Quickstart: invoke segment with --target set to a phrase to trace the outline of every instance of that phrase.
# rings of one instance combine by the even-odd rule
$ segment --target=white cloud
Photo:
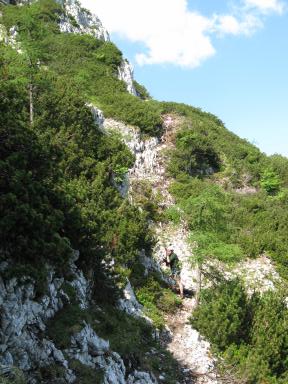
[[[266,14],[270,12],[275,12],[280,14],[283,13],[284,9],[285,6],[283,2],[279,0],[245,0],[245,3],[247,7],[257,8],[262,13]]]
[[[279,0],[237,0],[238,7],[226,14],[220,15],[205,16],[188,8],[188,0],[82,0],[83,5],[98,15],[110,33],[116,33],[129,41],[142,43],[146,49],[136,55],[136,61],[140,64],[163,64],[167,63],[189,68],[194,68],[198,66],[205,60],[213,56],[216,52],[212,42],[213,36],[234,35],[249,35],[253,33],[263,25],[263,17],[272,12],[283,13],[283,3]]]
[[[248,36],[252,34],[257,30],[263,26],[262,20],[252,14],[244,14],[241,18],[237,18],[232,15],[221,15],[215,17],[215,32],[217,32],[221,35],[227,35],[225,34],[236,35],[244,35]]]
[[[186,0],[105,0],[84,0],[82,3],[90,9],[92,8],[99,16],[108,30],[113,33],[117,33],[131,41],[144,43],[147,48],[147,52],[140,52],[136,57],[138,64],[149,64],[172,63],[185,67],[196,67],[204,60],[214,55],[215,51],[208,33],[212,26],[212,20],[197,13],[188,11]]]

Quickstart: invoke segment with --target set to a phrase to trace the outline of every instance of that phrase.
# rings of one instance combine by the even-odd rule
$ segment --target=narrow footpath
[[[169,330],[170,338],[168,337],[167,348],[173,355],[183,368],[183,372],[185,378],[182,384],[195,383],[200,384],[208,384],[217,383],[215,368],[215,362],[210,353],[210,344],[202,338],[198,332],[191,327],[189,321],[195,302],[193,298],[185,298],[181,309],[174,314],[166,317],[167,326]]]
[[[181,124],[181,118],[170,115],[165,115],[163,123],[165,131],[161,139],[153,138],[143,140],[139,132],[133,128],[111,119],[106,119],[104,125],[107,130],[116,130],[121,134],[125,142],[135,156],[136,160],[134,166],[129,173],[126,186],[124,186],[124,193],[128,193],[129,198],[133,200],[133,183],[140,181],[147,181],[153,189],[155,195],[163,196],[159,206],[163,209],[174,206],[174,200],[169,191],[170,181],[166,173],[167,151],[173,149],[175,133]],[[216,362],[210,351],[210,344],[188,323],[196,302],[193,297],[186,297],[181,307],[177,312],[166,316],[166,330],[161,337],[161,341],[172,354],[182,367],[184,379],[180,384],[219,384],[215,372]],[[195,288],[197,275],[191,264],[191,246],[188,240],[188,233],[185,223],[181,222],[177,227],[168,224],[154,223],[154,227],[158,241],[154,251],[154,258],[159,267],[163,259],[166,246],[172,245],[182,264],[181,278],[186,290],[192,292]]]

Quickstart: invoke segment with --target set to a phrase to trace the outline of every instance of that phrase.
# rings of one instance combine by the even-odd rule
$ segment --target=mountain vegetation
[[[174,311],[182,303],[157,274],[143,278],[143,267],[139,260],[139,250],[144,250],[150,258],[155,241],[151,220],[179,223],[182,219],[187,223],[194,250],[194,262],[202,267],[207,261],[215,260],[231,265],[242,260],[265,254],[272,259],[284,281],[282,290],[249,296],[241,281],[214,280],[213,288],[201,290],[200,304],[191,319],[192,324],[212,342],[216,353],[224,359],[223,371],[233,367],[233,374],[247,384],[283,384],[288,382],[288,319],[285,284],[288,278],[288,159],[278,155],[268,157],[252,144],[228,131],[217,117],[187,105],[153,100],[142,85],[135,83],[139,98],[127,93],[125,83],[117,79],[117,70],[123,58],[121,52],[113,43],[96,39],[92,36],[60,33],[59,21],[64,9],[53,0],[40,0],[20,7],[1,5],[1,23],[8,30],[16,25],[17,41],[12,44],[0,43],[0,209],[1,213],[0,230],[1,248],[0,261],[11,259],[14,266],[4,273],[10,277],[28,274],[38,281],[39,294],[45,290],[46,268],[52,265],[60,276],[65,275],[74,250],[80,250],[78,265],[95,280],[93,298],[106,312],[81,311],[77,302],[65,307],[49,324],[50,337],[60,346],[65,346],[70,333],[83,320],[92,323],[93,315],[100,319],[95,327],[101,336],[111,335],[113,349],[155,372],[160,372],[161,362],[145,355],[151,346],[165,354],[167,383],[175,383],[180,374],[176,362],[151,336],[151,326],[122,314],[113,307],[128,276],[132,282],[139,300],[158,329],[164,328],[165,313]],[[176,209],[163,211],[150,199],[151,191],[134,205],[118,191],[117,184],[121,184],[122,177],[134,162],[134,157],[117,134],[104,134],[95,124],[88,103],[97,105],[105,115],[139,128],[143,136],[161,137],[163,130],[163,116],[169,114],[181,118],[181,124],[173,134],[174,148],[167,154],[170,191],[176,202]],[[89,384],[89,374],[77,365],[77,369]]]

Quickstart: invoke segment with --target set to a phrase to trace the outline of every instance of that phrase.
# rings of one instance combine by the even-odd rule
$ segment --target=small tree
[[[274,171],[270,169],[266,169],[263,173],[260,180],[260,184],[263,189],[270,195],[274,195],[278,193],[280,189],[281,182],[279,177]]]

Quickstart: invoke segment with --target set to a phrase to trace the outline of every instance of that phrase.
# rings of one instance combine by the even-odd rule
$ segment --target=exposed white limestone
[[[183,302],[183,306],[181,310],[174,314],[167,317],[168,333],[166,336],[168,340],[167,345],[169,349],[184,368],[186,373],[194,376],[197,384],[214,384],[221,383],[217,380],[215,368],[216,360],[212,357],[210,344],[202,338],[198,331],[192,328],[189,324],[189,320],[195,304],[194,300],[185,298]]]
[[[91,286],[90,282],[86,279],[82,271],[83,270],[78,269],[75,263],[78,259],[80,255],[79,251],[74,250],[70,265],[70,270],[73,276],[73,280],[66,283],[73,287],[75,291],[75,293],[81,309],[87,309],[89,305],[89,303],[91,299]]]
[[[100,130],[103,130],[104,126],[104,122],[105,120],[103,112],[98,108],[92,104],[91,103],[87,103],[89,104],[86,104],[88,108],[90,108],[96,125],[98,126]]]
[[[154,375],[144,372],[134,371],[133,374],[130,374],[127,381],[127,384],[157,384],[157,381]]]
[[[165,259],[165,247],[172,246],[179,259],[181,263],[181,280],[183,284],[185,289],[196,292],[197,286],[197,271],[191,267],[192,248],[190,243],[188,239],[188,232],[185,227],[185,223],[181,222],[178,226],[168,225],[156,226],[156,231],[158,239],[158,242],[154,250],[154,255],[156,259],[161,263],[163,269],[169,273],[169,268],[165,267],[165,263],[161,261]]]
[[[257,292],[261,294],[270,290],[275,290],[277,285],[281,284],[281,277],[275,269],[275,267],[269,257],[265,255],[263,255],[255,259],[247,259],[235,264],[230,267],[218,261],[214,261],[210,264],[219,271],[221,272],[226,279],[232,279],[237,277],[242,280],[247,291],[250,296],[253,292]]]
[[[0,42],[5,42],[3,43],[7,44],[7,32],[6,28],[2,25],[0,23]],[[1,13],[0,16],[1,18]]]
[[[19,280],[15,278],[5,281],[0,276],[0,310],[1,314],[0,335],[0,348],[2,352],[0,356],[0,366],[2,365],[11,367],[16,366],[24,371],[36,369],[40,366],[44,366],[56,363],[60,364],[68,369],[68,364],[60,350],[58,350],[54,344],[41,335],[46,328],[45,322],[56,314],[63,306],[63,300],[66,300],[66,296],[61,289],[64,279],[60,279],[55,277],[53,272],[50,271],[47,282],[47,292],[40,300],[36,300],[35,294],[35,286],[33,281],[27,277],[23,277]]]
[[[130,315],[137,317],[144,317],[144,315],[142,311],[142,307],[137,300],[134,292],[130,282],[128,281],[123,291],[123,295],[124,297],[119,300],[119,308],[123,311]]]
[[[1,315],[0,330],[0,371],[7,370],[11,370],[14,366],[19,368],[25,372],[29,372],[30,378],[33,382],[33,371],[37,371],[38,367],[47,366],[54,364],[61,365],[65,370],[66,383],[74,382],[75,376],[70,369],[62,351],[57,348],[54,343],[45,336],[46,324],[49,319],[53,318],[56,313],[61,310],[65,302],[69,303],[69,298],[63,290],[64,278],[56,278],[52,269],[48,274],[47,281],[47,289],[45,294],[41,297],[37,299],[34,280],[24,276],[20,279],[14,278],[5,281],[0,275],[0,311]],[[66,282],[75,288],[76,297],[81,307],[86,309],[90,294],[90,287],[82,272],[71,261],[70,272],[73,277],[72,281]],[[1,274],[9,267],[9,263],[2,263],[0,268]],[[75,250],[74,255],[74,262],[79,255]]]
[[[81,5],[81,3],[76,0],[58,0],[59,3],[63,5],[66,12],[63,16],[60,21],[60,30],[61,32],[81,34],[88,34],[93,36],[98,39],[106,41],[110,40],[108,33],[97,16],[92,14],[89,10],[84,9]]]
[[[97,364],[97,360],[96,357],[105,355],[110,349],[109,342],[97,336],[95,332],[89,324],[85,324],[84,328],[79,332],[75,334],[71,337],[71,347],[65,351],[70,357],[79,360],[82,364],[96,368]]]
[[[163,118],[165,133],[161,139],[153,138],[143,139],[140,133],[137,129],[111,119],[106,119],[103,126],[108,132],[114,130],[121,134],[124,141],[136,158],[134,165],[129,171],[128,176],[129,181],[128,188],[130,198],[133,203],[133,182],[139,180],[149,182],[155,195],[161,196],[160,206],[164,208],[173,206],[174,200],[169,191],[170,180],[166,173],[166,161],[165,152],[173,147],[172,139],[176,126],[174,116],[168,115]],[[188,324],[188,319],[191,315],[194,304],[194,299],[186,298],[182,309],[173,316],[167,318],[168,325],[174,326],[174,330],[169,334],[168,348],[179,362],[187,368],[187,376],[197,375],[197,384],[217,384],[215,369],[216,362],[210,352],[210,344],[201,337],[199,333]],[[172,245],[182,264],[181,278],[186,289],[192,290],[196,288],[197,273],[191,266],[192,251],[185,223],[181,222],[177,227],[159,223],[154,224],[158,242],[154,250],[154,258],[148,263],[146,255],[141,255],[147,273],[151,269],[161,270],[160,264],[163,270],[163,277],[170,284],[171,280],[165,274],[165,266],[162,262],[165,254],[165,247]]]
[[[129,63],[127,59],[123,59],[121,64],[119,68],[118,69],[118,78],[126,83],[127,87],[127,91],[131,94],[135,96],[137,96],[137,94],[133,81],[134,81],[133,76],[133,68],[131,64]]]
[[[271,290],[275,290],[276,285],[281,282],[280,276],[275,269],[275,268],[270,258],[262,254],[262,256],[255,259],[247,259],[246,261],[239,263],[236,267],[232,272],[242,278],[249,293],[256,291],[262,293]]]
[[[104,126],[105,130],[120,133],[123,140],[131,151],[135,156],[135,161],[133,167],[129,170],[126,188],[128,191],[134,181],[145,181],[151,184],[154,193],[162,197],[159,203],[162,206],[169,206],[173,204],[173,200],[168,191],[169,181],[165,174],[165,163],[163,157],[163,151],[167,148],[167,144],[162,142],[159,138],[155,137],[151,138],[143,139],[139,130],[112,119],[105,119]],[[129,196],[133,198],[132,194]]]
[[[19,53],[22,53],[21,46],[18,40],[17,39],[18,31],[17,33],[17,28],[14,26],[9,29],[9,31],[2,25],[0,23],[0,42],[2,42],[7,45],[9,45]],[[1,13],[0,15],[0,22],[1,20]]]
[[[125,383],[134,384],[156,384],[157,380],[153,376],[146,372],[141,372],[135,371],[131,373],[126,382],[126,369],[123,361],[119,354],[110,350],[109,342],[99,337],[91,327],[90,325],[86,324],[82,330],[71,337],[71,347],[67,350],[65,352],[70,358],[78,360],[85,365],[95,369],[102,369],[104,373],[103,384],[127,384]]]

